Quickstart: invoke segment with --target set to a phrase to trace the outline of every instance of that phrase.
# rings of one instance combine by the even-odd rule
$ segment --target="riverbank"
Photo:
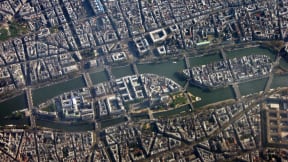
[[[151,59],[147,60],[141,60],[134,62],[139,65],[148,64],[158,64],[171,62],[178,61],[183,61],[184,57],[183,55],[179,55],[181,56],[174,57],[160,58],[156,58],[152,60],[154,61],[149,60]]]
[[[92,122],[79,122],[75,123],[75,122],[70,123],[56,122],[48,120],[36,119],[37,127],[42,128],[51,128],[55,130],[64,131],[75,132],[90,131],[94,130],[94,123]]]
[[[153,115],[155,118],[164,117],[172,116],[181,114],[182,113],[191,112],[192,110],[190,106],[188,105],[190,104],[185,104],[187,105],[183,105],[177,108],[172,109],[164,111],[161,111],[153,112]]]
[[[19,96],[24,95],[24,90],[20,89],[22,90],[14,91],[16,92],[10,95],[9,96],[9,97],[2,98],[2,100],[0,97],[0,106],[1,104],[2,103],[6,101],[10,100]]]
[[[221,101],[220,101],[213,103],[197,108],[192,111],[195,112],[203,111],[203,110],[217,107],[221,107],[221,106],[223,107],[227,105],[235,103],[237,101],[234,99],[229,99]]]

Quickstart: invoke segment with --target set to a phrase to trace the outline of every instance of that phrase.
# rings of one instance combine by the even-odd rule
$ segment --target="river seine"
[[[34,104],[37,105],[60,94],[71,90],[80,88],[85,86],[82,76],[71,80],[46,87],[37,89],[32,91],[33,96]],[[185,65],[183,59],[176,61],[169,61],[160,63],[146,64],[137,64],[137,66],[139,73],[153,73],[164,76],[170,78],[174,80],[183,86],[185,82],[178,79],[175,74],[176,72],[181,71],[185,68]],[[209,91],[200,89],[199,87],[189,86],[187,90],[196,96],[201,97],[201,101],[194,104],[194,108],[199,108],[205,105],[224,100],[229,99],[235,98],[233,90],[230,86],[227,87]],[[10,115],[13,111],[22,109],[26,107],[25,96],[22,94],[18,96],[1,103],[0,104],[0,125],[7,124],[7,122],[3,122],[4,117]],[[264,90],[265,84],[268,78],[261,79],[252,81],[239,84],[239,88],[242,95],[246,95],[259,92]],[[235,51],[227,52],[227,58],[240,57],[247,55],[256,54],[264,54],[270,56],[274,60],[274,55],[269,51],[265,49],[258,47],[250,48],[237,50]],[[221,60],[222,59],[220,53],[216,53],[211,55],[200,57],[195,57],[189,58],[190,64],[191,66],[195,66]],[[130,66],[125,66],[112,68],[112,74],[117,78],[127,75],[133,74],[133,71]],[[272,83],[271,88],[274,88],[288,86],[288,75],[281,76],[275,75]],[[101,72],[90,73],[91,79],[94,84],[109,80],[105,72],[101,70]],[[281,64],[288,67],[286,64],[282,60]],[[12,121],[12,123],[16,123]]]

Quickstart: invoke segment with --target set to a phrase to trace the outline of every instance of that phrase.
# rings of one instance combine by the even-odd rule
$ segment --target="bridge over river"
[[[26,98],[28,106],[29,114],[30,121],[30,125],[32,128],[36,128],[35,116],[34,115],[33,111],[34,107],[33,104],[33,100],[32,95],[31,88],[27,87],[25,90]]]

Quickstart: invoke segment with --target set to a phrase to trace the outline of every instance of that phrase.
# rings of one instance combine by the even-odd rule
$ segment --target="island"
[[[287,118],[288,57],[287,11],[288,5],[287,0],[104,0],[0,0],[0,161],[123,161],[284,161],[288,159],[287,143],[288,131]]]

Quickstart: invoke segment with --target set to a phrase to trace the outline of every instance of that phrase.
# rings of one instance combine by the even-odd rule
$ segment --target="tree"
[[[9,36],[8,35],[8,30],[3,28],[4,29],[0,29],[0,41],[2,41],[7,40]]]

